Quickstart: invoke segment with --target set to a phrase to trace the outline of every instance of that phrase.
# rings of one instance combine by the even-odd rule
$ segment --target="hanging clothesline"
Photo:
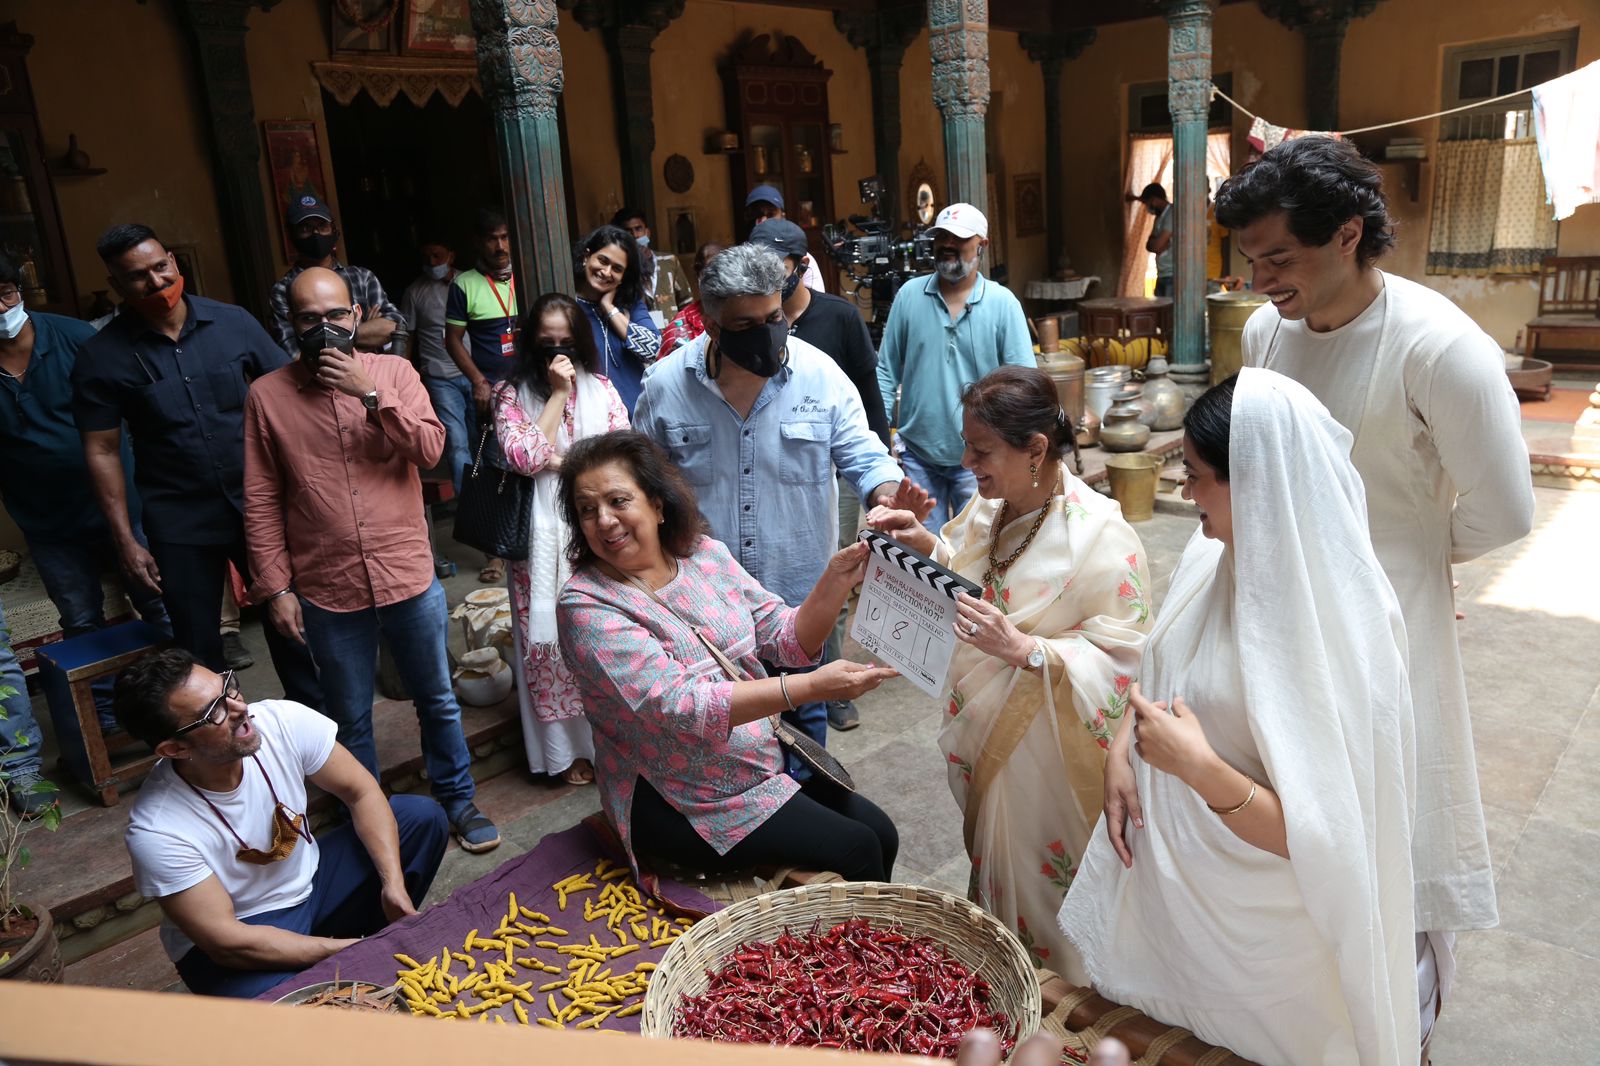
[[[1412,124],[1482,107],[1532,93],[1531,87],[1484,100],[1416,117],[1337,132],[1342,137]],[[1215,96],[1220,97],[1247,117],[1254,120],[1261,118],[1238,102],[1213,83],[1212,90]]]

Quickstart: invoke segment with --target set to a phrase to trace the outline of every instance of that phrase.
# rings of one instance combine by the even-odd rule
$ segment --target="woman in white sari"
[[[1099,992],[1263,1064],[1415,1064],[1420,1046],[1410,856],[1411,719],[1399,606],[1369,543],[1363,485],[1349,461],[1350,436],[1303,386],[1269,371],[1248,369],[1199,398],[1185,420],[1186,495],[1200,506],[1202,525],[1185,550],[1150,641],[1132,708],[1107,758],[1105,816],[1061,912],[1061,925],[1080,950]]]
[[[1142,544],[1113,503],[1067,472],[1061,458],[1071,444],[1051,379],[1037,369],[1007,366],[986,376],[963,394],[965,464],[976,476],[978,494],[935,538],[908,511],[874,510],[868,522],[981,585],[983,599],[962,598],[948,714],[940,737],[953,794],[963,811],[965,840],[972,867],[970,897],[1016,931],[1036,961],[1081,984],[1082,965],[1054,921],[1101,806],[1103,753],[1124,713],[1149,625],[1148,579]]]
[[[559,512],[558,493],[561,461],[575,440],[629,426],[627,411],[611,382],[598,374],[599,358],[588,326],[571,297],[552,292],[536,300],[519,333],[517,368],[494,393],[495,426],[507,468],[532,477],[529,560],[511,562],[509,584],[515,620],[513,627],[517,686],[529,772],[562,776],[570,784],[592,784],[594,744],[579,690],[564,662],[557,640],[555,603],[570,573],[565,551],[570,534]]]

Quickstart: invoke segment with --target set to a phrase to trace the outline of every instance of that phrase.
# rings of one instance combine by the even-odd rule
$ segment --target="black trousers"
[[[793,866],[811,870],[835,872],[850,881],[890,881],[898,848],[898,834],[889,816],[869,800],[829,782],[814,779],[806,782],[781,808],[724,855],[719,855],[695,830],[686,817],[670,805],[651,784],[639,778],[633,800],[631,820],[633,848],[646,865],[667,863],[717,876],[741,870],[771,866]]]
[[[220,633],[220,608],[228,561],[233,563],[247,583],[251,580],[242,527],[237,537],[229,543],[200,545],[176,544],[151,538],[148,546],[160,572],[163,598],[171,621],[175,645],[192,652],[208,668],[219,672],[224,669],[222,639]],[[269,620],[264,619],[263,630],[271,659],[288,698],[320,711],[323,700],[314,662],[305,647],[281,635]]]

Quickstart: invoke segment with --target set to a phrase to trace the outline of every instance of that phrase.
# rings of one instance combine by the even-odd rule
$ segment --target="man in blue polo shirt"
[[[289,357],[244,308],[186,294],[175,261],[154,231],[140,224],[120,224],[103,233],[96,247],[122,300],[122,312],[81,347],[73,370],[74,412],[90,476],[126,574],[164,597],[176,642],[218,673],[225,667],[219,615],[228,562],[250,581],[243,525],[243,407],[250,381],[289,362]],[[267,626],[262,628],[275,668],[289,699],[320,709],[323,697],[307,650]],[[123,423],[131,434],[148,548],[133,535],[122,455]]]
[[[877,374],[884,403],[892,419],[899,390],[898,435],[904,450],[900,458],[908,476],[939,501],[924,523],[934,532],[960,512],[977,489],[973,475],[961,465],[964,448],[959,398],[964,388],[1004,364],[1036,366],[1026,318],[1015,294],[984,277],[977,267],[988,242],[986,217],[970,204],[956,203],[942,210],[932,228],[936,273],[904,283],[892,304],[880,344]]]
[[[95,501],[72,408],[71,375],[78,349],[96,331],[86,322],[25,308],[20,290],[21,275],[14,260],[0,254],[0,494],[7,512],[22,532],[47,593],[58,612],[63,633],[70,639],[106,626],[102,574],[117,562],[117,551]],[[55,802],[54,794],[27,791],[40,769],[40,734],[31,713],[24,684],[11,683],[21,698],[6,701],[7,716],[0,720],[0,751],[11,801],[30,815]],[[128,594],[143,619],[163,630],[169,624],[160,596],[136,582],[125,581]],[[107,685],[101,715],[103,727],[114,730]],[[134,538],[144,540],[136,516],[130,522]],[[131,472],[131,457],[124,448],[124,463]],[[136,500],[130,484],[127,498]]]

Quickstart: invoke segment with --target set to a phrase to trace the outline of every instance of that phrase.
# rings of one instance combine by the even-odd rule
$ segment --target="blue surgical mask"
[[[443,280],[448,277],[452,266],[448,263],[441,263],[443,264],[430,265],[426,268],[429,274],[434,280]]]
[[[636,243],[641,250],[645,250],[650,248],[650,238],[648,234],[646,234],[636,237]]]
[[[26,307],[20,298],[15,305],[0,314],[0,339],[8,340],[16,337],[24,327],[27,321]]]

